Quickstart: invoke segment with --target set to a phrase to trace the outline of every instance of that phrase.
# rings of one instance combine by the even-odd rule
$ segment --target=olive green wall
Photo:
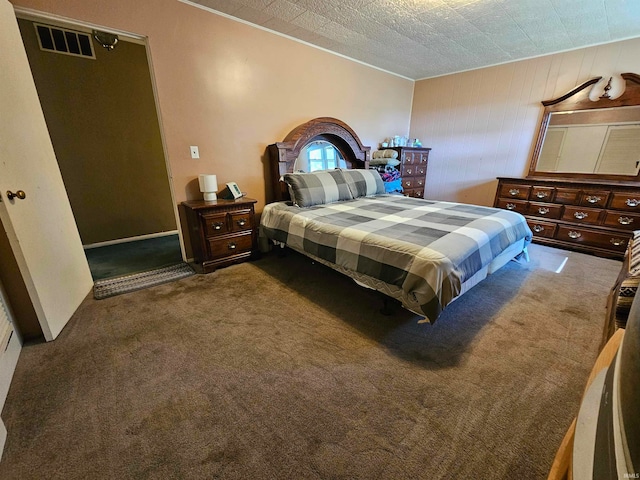
[[[176,230],[176,224],[145,46],[120,40],[114,51],[108,51],[94,43],[96,60],[48,52],[40,50],[33,23],[19,18],[20,28],[54,148],[83,244],[88,244],[166,231]]]

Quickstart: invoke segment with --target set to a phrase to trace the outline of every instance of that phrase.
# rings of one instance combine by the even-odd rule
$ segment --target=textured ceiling
[[[239,19],[286,35],[390,72],[413,79],[427,78],[551,53],[640,36],[640,0],[340,0],[181,0],[203,6]]]

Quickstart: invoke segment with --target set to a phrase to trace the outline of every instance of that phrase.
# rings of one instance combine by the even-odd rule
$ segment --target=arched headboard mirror
[[[271,167],[271,172],[274,201],[285,200],[289,198],[288,192],[280,178],[286,173],[291,173],[295,171],[309,171],[338,168],[368,168],[370,146],[364,146],[354,131],[345,123],[337,119],[329,117],[319,117],[300,125],[291,131],[282,142],[269,145],[268,150]]]
[[[559,98],[542,102],[544,109],[543,117],[530,166],[529,177],[565,178],[595,180],[640,181],[640,76],[632,73],[623,73],[619,79],[593,78]],[[624,93],[618,94],[622,88]]]

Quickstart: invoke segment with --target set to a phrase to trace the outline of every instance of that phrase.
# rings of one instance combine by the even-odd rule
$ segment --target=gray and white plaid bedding
[[[526,246],[533,237],[524,217],[518,213],[500,209],[448,202],[440,202],[401,196],[381,195],[304,208],[293,206],[287,202],[279,202],[266,205],[261,216],[261,235],[340,267],[344,270],[364,274],[400,288],[414,299],[427,318],[434,321],[446,305],[459,295],[462,283],[486,266],[512,244],[524,238]]]

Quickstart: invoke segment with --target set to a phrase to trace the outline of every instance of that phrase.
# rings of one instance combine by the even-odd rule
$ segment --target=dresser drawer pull
[[[549,213],[549,208],[545,207],[541,207],[539,208],[538,209],[538,213],[542,215]]]
[[[543,226],[537,224],[533,226],[533,230],[535,233],[539,233],[544,231],[545,230]]]
[[[632,222],[633,224],[633,219],[629,217],[619,217],[618,219],[618,223],[619,223],[622,225],[630,225]]]
[[[539,192],[536,192],[535,196],[540,199],[545,198],[548,196],[548,192],[541,191],[537,191]]]
[[[406,168],[405,171],[407,175],[413,175],[413,170],[410,168]]]
[[[588,214],[584,212],[575,212],[574,215],[575,218],[579,220],[581,220],[588,217]]]
[[[411,188],[412,186],[412,185],[411,181],[405,181],[405,184],[407,188]]]
[[[627,199],[625,203],[626,203],[627,206],[634,207],[640,205],[640,200],[634,199]]]
[[[509,192],[510,195],[515,196],[519,194],[520,193],[519,189],[510,189]]]
[[[591,196],[591,195],[586,197],[586,201],[592,204],[594,204],[602,200],[602,198],[598,196]]]
[[[576,239],[581,237],[581,233],[576,231],[569,231],[568,234],[569,237],[573,239]]]
[[[212,228],[215,230],[221,230],[223,228],[224,224],[223,222],[216,222],[212,224]]]
[[[626,243],[625,240],[620,239],[616,238],[611,238],[609,242],[615,246],[620,246],[625,244]]]
[[[510,210],[514,210],[516,209],[516,205],[511,203],[507,203],[506,205],[506,209]]]
[[[229,242],[228,245],[228,249],[231,250],[235,250],[237,248],[237,244],[234,242]]]
[[[247,224],[247,220],[245,219],[240,219],[236,222],[238,226],[243,227]]]

